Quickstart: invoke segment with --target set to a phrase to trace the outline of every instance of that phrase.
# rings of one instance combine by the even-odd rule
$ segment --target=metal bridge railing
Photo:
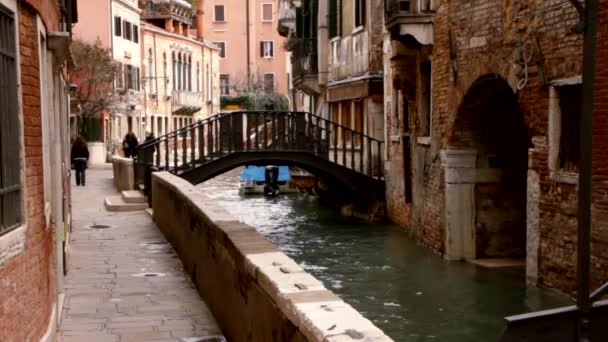
[[[138,146],[136,160],[136,183],[150,189],[150,172],[156,170],[165,170],[178,174],[201,167],[208,163],[234,153],[247,153],[267,151],[310,153],[357,172],[379,180],[383,180],[383,142],[352,129],[310,113],[298,112],[248,111],[219,114],[199,121]]]

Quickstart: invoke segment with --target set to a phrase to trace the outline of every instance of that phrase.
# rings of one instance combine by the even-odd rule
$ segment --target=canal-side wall
[[[210,307],[228,341],[392,341],[383,332],[324,286],[257,232],[254,228],[239,222],[187,181],[165,172],[153,174],[152,189],[154,220],[158,226],[177,252],[201,295]]]

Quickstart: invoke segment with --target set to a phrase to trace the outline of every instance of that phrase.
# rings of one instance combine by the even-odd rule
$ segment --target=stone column
[[[475,171],[477,152],[476,150],[441,150],[442,164],[445,176],[445,239],[444,243],[445,249],[445,257],[449,260],[460,260],[464,259],[469,260],[475,259],[476,255],[475,236]]]

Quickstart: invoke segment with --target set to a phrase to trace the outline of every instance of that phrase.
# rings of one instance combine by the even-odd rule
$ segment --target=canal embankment
[[[204,195],[199,189],[182,179],[165,172],[154,173],[152,184],[152,201],[155,222],[180,256],[186,271],[216,318],[229,341],[346,341],[350,340],[367,341],[392,341],[379,328],[331,291],[252,227],[240,222],[217,203]]]

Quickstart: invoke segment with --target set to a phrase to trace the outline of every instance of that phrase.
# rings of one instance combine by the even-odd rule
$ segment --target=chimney
[[[203,0],[197,0],[195,1],[196,11],[196,38],[200,40],[202,40],[204,31],[203,27],[204,21]]]

